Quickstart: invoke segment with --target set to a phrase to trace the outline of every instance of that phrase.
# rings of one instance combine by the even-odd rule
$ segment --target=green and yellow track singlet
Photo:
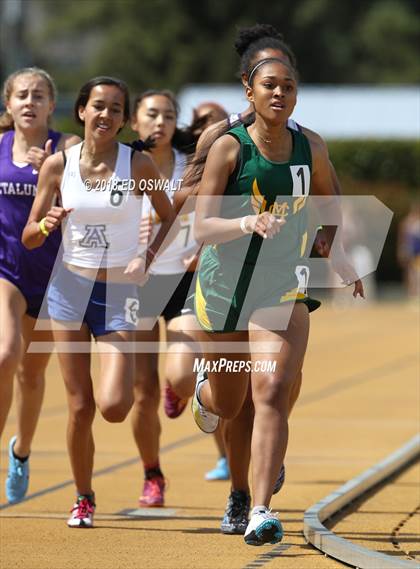
[[[196,315],[204,330],[230,332],[245,328],[250,316],[257,308],[276,306],[284,302],[296,301],[305,302],[310,310],[319,307],[319,302],[308,298],[305,293],[309,270],[303,265],[307,242],[307,217],[306,202],[310,191],[312,160],[310,145],[305,135],[300,131],[289,129],[293,139],[292,153],[289,161],[281,163],[273,162],[263,157],[249,135],[245,126],[241,125],[227,132],[241,143],[236,170],[229,179],[222,202],[220,217],[232,219],[267,211],[285,220],[280,232],[272,239],[265,240],[256,234],[247,235],[229,242],[204,248],[200,257],[195,298]]]

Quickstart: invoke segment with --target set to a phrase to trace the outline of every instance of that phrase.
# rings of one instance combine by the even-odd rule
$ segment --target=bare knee
[[[133,397],[131,394],[116,400],[112,400],[108,398],[103,398],[97,402],[97,404],[101,414],[106,421],[112,423],[119,423],[124,421],[128,414],[133,404]]]
[[[78,425],[88,426],[92,424],[95,414],[95,403],[93,399],[85,399],[81,398],[70,402],[69,415],[69,420]]]
[[[24,388],[30,391],[36,391],[45,379],[44,374],[44,370],[32,370],[27,367],[19,366],[16,373],[16,378],[19,384]]]
[[[21,355],[19,347],[17,346],[0,344],[0,372],[1,376],[13,376],[17,369],[20,359]]]
[[[187,398],[192,397],[194,393],[195,383],[195,377],[190,373],[188,374],[180,375],[172,375],[169,382],[172,389],[179,397],[183,398]]]
[[[119,423],[124,421],[130,411],[131,405],[123,403],[116,404],[106,405],[99,407],[101,414],[106,421],[112,423]]]
[[[280,408],[288,405],[290,394],[295,378],[286,374],[284,374],[280,377],[274,374],[264,374],[263,378],[255,385],[253,385],[253,398],[255,406],[260,405],[264,405],[270,407]]]

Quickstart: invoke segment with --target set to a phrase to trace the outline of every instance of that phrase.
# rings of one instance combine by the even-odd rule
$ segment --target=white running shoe
[[[95,503],[90,497],[86,496],[79,496],[71,511],[71,515],[68,520],[66,524],[70,527],[83,528],[93,528],[93,518],[95,510]]]
[[[217,428],[219,420],[219,416],[205,409],[205,407],[200,403],[198,394],[202,383],[208,380],[206,372],[200,372],[197,374],[196,381],[195,392],[192,401],[191,406],[194,419],[199,428],[206,433],[213,433]]]
[[[280,542],[283,536],[283,531],[281,523],[277,516],[264,506],[258,506],[252,509],[251,516],[244,537],[245,542],[249,545],[258,546],[266,544],[274,544]]]

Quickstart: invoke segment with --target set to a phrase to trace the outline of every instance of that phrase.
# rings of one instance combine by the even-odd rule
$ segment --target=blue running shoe
[[[244,536],[245,542],[249,545],[258,546],[266,544],[275,544],[281,541],[283,534],[282,526],[279,519],[268,508],[259,506],[253,509],[251,513],[251,517]]]
[[[205,474],[205,479],[208,481],[225,480],[229,480],[230,474],[228,463],[226,457],[221,457],[217,462],[216,467]]]
[[[6,481],[6,496],[9,503],[16,503],[22,500],[25,496],[28,488],[29,480],[29,458],[23,462],[14,456],[13,450],[17,437],[15,436],[11,438],[9,445],[9,458],[8,475]]]

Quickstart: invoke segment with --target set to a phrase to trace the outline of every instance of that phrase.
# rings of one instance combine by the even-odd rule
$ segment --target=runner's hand
[[[354,283],[354,287],[353,296],[355,298],[359,295],[363,298],[365,298],[363,285],[351,263],[348,260],[345,254],[341,254],[338,256],[333,256],[331,260],[333,270],[339,275],[342,279],[343,284],[349,286]]]
[[[48,139],[45,145],[45,149],[40,148],[33,145],[28,151],[26,161],[33,166],[34,170],[39,171],[42,165],[46,158],[52,154],[52,140]]]
[[[268,212],[264,212],[264,213],[256,215],[251,215],[246,217],[245,225],[246,229],[250,232],[254,232],[264,238],[272,239],[279,232],[281,228],[285,223],[284,218],[279,218],[273,215]]]
[[[47,213],[45,217],[45,227],[50,233],[58,229],[62,222],[73,209],[68,207],[68,209],[61,207],[57,206],[53,206]]]
[[[140,286],[142,286],[148,281],[149,275],[145,270],[145,261],[144,257],[136,257],[129,262],[124,272],[127,276],[130,281],[135,283]]]
[[[358,294],[360,297],[365,298],[363,285],[360,279],[359,278],[356,282],[355,280],[354,286],[353,297],[356,298]]]

